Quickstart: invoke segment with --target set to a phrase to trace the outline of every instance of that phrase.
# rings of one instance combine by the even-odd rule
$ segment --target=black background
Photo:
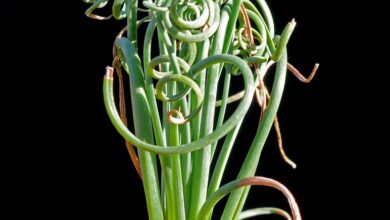
[[[122,140],[111,124],[104,109],[102,97],[102,81],[105,68],[112,60],[111,49],[114,36],[124,25],[123,21],[96,21],[85,17],[84,10],[89,6],[80,1],[74,1],[65,5],[53,5],[51,10],[36,9],[33,16],[27,16],[22,22],[14,21],[15,15],[2,14],[9,30],[5,42],[25,49],[23,54],[11,49],[8,55],[16,63],[11,65],[11,69],[23,69],[3,77],[19,84],[4,85],[10,95],[4,99],[11,107],[6,109],[15,114],[7,130],[17,134],[9,148],[13,150],[16,156],[8,166],[14,169],[6,169],[10,175],[11,183],[16,189],[12,191],[8,204],[23,207],[18,214],[35,214],[56,218],[62,216],[115,219],[146,219],[146,209],[141,182],[131,164]],[[375,172],[368,172],[361,164],[368,163],[369,150],[364,158],[360,154],[365,148],[373,149],[373,142],[365,143],[368,135],[363,135],[364,112],[372,106],[361,90],[355,90],[363,83],[356,80],[365,77],[367,67],[357,58],[366,53],[361,50],[359,35],[349,34],[361,26],[355,22],[353,11],[332,1],[288,1],[277,0],[268,2],[276,20],[276,30],[279,34],[287,22],[295,18],[298,24],[289,44],[289,60],[307,76],[315,62],[321,63],[318,73],[311,84],[303,84],[289,73],[279,116],[287,154],[299,165],[295,171],[284,163],[279,155],[273,129],[262,154],[258,174],[279,180],[293,192],[300,206],[304,219],[324,219],[345,218],[355,213],[361,215],[364,211],[355,212],[359,208],[366,205],[358,199],[369,194],[360,185]],[[233,151],[225,181],[233,179],[237,173],[255,132],[257,124],[258,108],[254,104],[248,115],[238,140],[239,145]],[[246,207],[270,206],[287,207],[287,203],[279,192],[261,188],[253,188]],[[17,30],[23,30],[20,39],[12,35]],[[214,216],[220,216],[218,208]],[[23,125],[23,133],[18,125]],[[280,219],[275,216],[268,219]]]

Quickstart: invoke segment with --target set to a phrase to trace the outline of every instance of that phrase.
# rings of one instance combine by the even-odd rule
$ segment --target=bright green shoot
[[[226,195],[230,194],[221,218],[225,220],[250,218],[254,216],[274,214],[290,219],[300,220],[301,216],[295,199],[286,187],[274,180],[263,177],[255,177],[262,150],[272,126],[276,128],[280,151],[284,160],[294,168],[296,164],[287,157],[283,150],[280,129],[276,114],[283,94],[287,70],[291,71],[299,80],[308,83],[312,79],[318,67],[317,63],[308,80],[287,61],[287,45],[296,24],[294,19],[288,23],[280,35],[276,35],[272,15],[265,0],[257,0],[253,2],[246,0],[146,0],[140,2],[132,0],[83,0],[91,5],[86,11],[87,16],[100,20],[106,20],[112,18],[126,20],[127,25],[118,35],[113,48],[113,67],[107,67],[103,88],[105,105],[109,116],[116,129],[125,140],[132,161],[142,180],[146,197],[149,219],[154,220],[203,220],[212,218],[212,212],[218,201]],[[258,103],[260,118],[258,129],[236,180],[221,186],[227,163],[244,118],[252,103]],[[263,207],[242,212],[250,187],[255,185],[268,186],[281,191],[288,199],[291,209],[291,215],[286,211],[273,207]],[[134,132],[128,129],[122,72],[123,68],[128,74],[130,84],[131,106]],[[230,87],[235,77],[244,77],[244,90],[236,94],[230,94]],[[272,64],[276,64],[275,77],[271,89],[263,82]],[[94,11],[112,4],[112,16],[97,16]],[[114,97],[114,84],[115,72],[119,81],[119,110]],[[231,102],[239,102],[238,106],[229,117],[225,119],[225,113]],[[218,85],[223,85],[221,99],[217,100]],[[152,55],[152,49],[158,49],[157,55]],[[211,167],[212,159],[217,161],[215,167]],[[219,142],[221,141],[221,149],[216,150]],[[219,82],[223,74],[224,83]]]

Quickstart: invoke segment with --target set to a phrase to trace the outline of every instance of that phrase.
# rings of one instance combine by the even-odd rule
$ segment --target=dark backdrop
[[[10,50],[17,63],[11,67],[26,68],[24,72],[4,76],[23,83],[22,96],[17,95],[19,86],[11,85],[10,111],[17,114],[19,120],[27,126],[28,132],[21,135],[14,122],[10,127],[19,134],[14,149],[18,154],[11,167],[18,167],[19,161],[23,163],[22,167],[10,173],[12,177],[22,176],[23,181],[15,181],[21,197],[11,195],[10,204],[16,204],[42,216],[58,217],[63,216],[114,219],[146,219],[146,209],[141,182],[131,164],[122,139],[112,126],[105,112],[102,97],[102,81],[105,68],[112,60],[111,49],[114,36],[124,25],[124,21],[95,21],[84,16],[84,10],[89,6],[80,1],[73,1],[63,5],[53,5],[51,10],[37,9],[33,15],[11,25],[9,39],[15,39],[12,35],[16,29],[23,30],[21,40],[4,40],[12,45],[29,46],[26,52],[34,63],[26,66],[17,50]],[[282,182],[293,192],[300,206],[304,219],[347,219],[360,205],[347,208],[349,204],[359,204],[358,199],[367,193],[362,188],[354,189],[357,182],[350,180],[361,165],[361,160],[356,160],[358,150],[364,141],[356,119],[363,115],[356,112],[362,108],[355,103],[362,103],[362,94],[351,88],[359,84],[354,80],[362,77],[364,66],[359,64],[360,51],[356,47],[360,42],[358,37],[348,37],[358,26],[348,7],[343,7],[332,1],[268,1],[276,21],[276,32],[280,33],[287,22],[295,18],[298,24],[289,44],[289,60],[307,76],[315,62],[321,63],[318,73],[311,84],[303,84],[289,73],[285,91],[279,114],[286,153],[299,165],[295,171],[282,161],[277,148],[275,134],[272,130],[261,157],[258,174],[274,178]],[[238,138],[240,145],[233,150],[225,181],[235,177],[252,139],[257,126],[258,108],[253,104]],[[279,192],[256,187],[252,190],[246,207],[273,206],[287,208],[287,203]],[[6,16],[5,21],[14,22],[14,15]],[[219,217],[221,205],[214,214]],[[359,173],[371,174],[360,168]],[[28,32],[19,26],[28,26]],[[275,216],[268,219],[280,219]],[[26,164],[22,162],[33,160]]]

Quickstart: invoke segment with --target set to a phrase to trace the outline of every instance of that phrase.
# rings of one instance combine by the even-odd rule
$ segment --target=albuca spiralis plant
[[[126,19],[127,25],[119,33],[114,43],[112,67],[107,67],[103,86],[105,106],[110,119],[117,130],[124,139],[133,164],[142,180],[147,204],[149,220],[175,219],[202,220],[211,219],[213,208],[221,198],[230,194],[221,217],[222,220],[243,219],[259,215],[275,214],[290,219],[300,220],[301,216],[296,201],[287,188],[277,181],[264,177],[255,176],[262,150],[272,125],[276,128],[280,152],[285,161],[295,168],[295,164],[285,155],[276,114],[283,94],[287,69],[300,80],[307,83],[312,79],[318,67],[317,63],[307,79],[287,61],[287,44],[296,24],[294,20],[289,22],[280,35],[276,35],[272,15],[265,0],[169,0],[116,0],[112,1],[112,15],[106,16],[97,15],[95,10],[111,5],[110,0],[83,0],[91,5],[86,11],[87,16],[100,20],[105,20],[112,17],[119,20]],[[223,185],[221,181],[238,133],[247,112],[254,101],[259,105],[260,120],[257,131],[236,180]],[[282,192],[288,199],[292,214],[278,208],[268,207],[242,211],[251,186],[255,185],[271,187]],[[134,133],[128,128],[122,70],[126,70],[130,83],[131,111],[133,119]],[[234,77],[243,77],[244,90],[232,95],[229,91]],[[273,64],[277,64],[272,87],[265,84],[264,80]],[[119,111],[114,99],[114,73],[116,73],[119,87]],[[227,119],[225,114],[229,104],[236,101],[240,103]],[[217,100],[218,85],[223,85],[221,99]],[[139,37],[141,25],[147,28]],[[211,166],[212,159],[216,160],[215,166]],[[222,147],[216,151],[217,145]],[[158,47],[158,51],[151,50]]]

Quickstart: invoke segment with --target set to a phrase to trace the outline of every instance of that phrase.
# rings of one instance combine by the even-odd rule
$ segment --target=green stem
[[[240,121],[235,129],[234,129],[227,135],[216,163],[212,177],[210,183],[208,190],[208,195],[212,194],[214,192],[219,188],[229,157],[235,140],[241,127],[242,121]]]
[[[180,157],[177,155],[171,155],[172,179],[172,197],[170,202],[173,202],[172,207],[167,213],[173,213],[174,219],[185,219],[185,210],[183,188],[183,184],[181,170]],[[169,37],[166,32],[162,31],[162,36],[165,44],[167,48],[171,63],[174,64],[170,67],[173,69],[174,74],[180,74],[180,66],[178,60],[176,56],[175,41],[170,41]],[[167,138],[169,147],[175,146],[179,146],[180,142],[178,126],[172,124],[168,124],[167,129]],[[166,89],[168,95],[174,95],[176,92],[176,83],[167,84]],[[159,30],[166,30],[159,20],[158,25]],[[168,111],[172,110],[174,104],[167,105]]]
[[[285,83],[287,66],[287,53],[285,49],[277,65],[276,69],[276,73],[272,89],[270,101],[264,113],[262,121],[261,121],[256,134],[249,151],[241,168],[237,179],[248,177],[254,175],[260,159],[260,156],[266,140],[271,128],[279,106],[281,101]],[[228,220],[237,219],[244,203],[239,204],[241,197],[246,199],[247,195],[247,190],[244,194],[244,189],[239,189],[231,194],[226,205],[221,219]]]
[[[211,146],[207,146],[198,152],[195,152],[194,161],[194,166],[191,192],[191,209],[189,217],[189,220],[194,220],[201,206],[204,202],[206,200],[211,160]],[[205,88],[204,100],[201,119],[200,137],[203,137],[213,132],[216,97],[219,75],[219,71],[220,65],[214,65],[208,70]],[[231,42],[231,38],[233,35],[234,25],[236,22],[241,1],[239,0],[233,2],[232,12],[229,20],[229,17],[228,13],[222,12],[222,19],[219,24],[218,30],[213,38],[210,55],[220,54],[223,50],[223,46]],[[228,8],[232,1],[228,1],[226,8]],[[219,10],[218,15],[219,17]]]
[[[231,74],[230,73],[226,73],[225,75],[224,82],[222,98],[222,102],[220,107],[217,122],[216,127],[220,127],[223,123],[226,110],[228,102],[229,92],[230,86]],[[217,140],[212,146],[211,149],[211,158],[213,158],[218,142]],[[233,130],[237,130],[237,128],[236,129]],[[238,127],[240,126],[236,126]]]
[[[197,51],[199,51],[196,58],[195,63],[197,63],[204,59],[208,58],[210,45],[210,41],[208,39],[203,42],[197,43]],[[199,113],[195,116],[191,122],[192,140],[192,141],[196,141],[199,140],[200,136],[200,126],[201,120],[200,116],[202,115],[202,109],[200,109]],[[201,88],[202,94],[206,94],[205,93],[206,69],[204,69],[195,79],[200,88]],[[191,96],[191,111],[195,110],[197,107],[195,95],[192,91]]]
[[[176,208],[175,207],[174,196],[175,198],[175,193],[173,189],[173,182],[174,180],[172,176],[172,166],[171,157],[167,156],[166,159],[166,168],[168,171],[168,175],[169,175],[166,180],[166,186],[167,194],[166,192],[167,209],[166,211],[168,220],[169,219],[174,219],[175,213]],[[163,102],[163,133],[168,139],[169,135],[169,129],[170,125],[165,116],[164,118],[164,116],[168,114],[169,110],[170,103],[164,102]],[[163,39],[163,32],[162,28],[157,25],[158,39],[158,43],[161,56],[162,55],[166,55],[166,57],[168,53]],[[169,66],[166,62],[161,65],[161,70],[166,72],[169,70]],[[167,90],[165,87],[165,92],[167,92]],[[153,95],[155,92],[154,90]]]
[[[153,123],[154,132],[157,145],[163,147],[167,146],[165,137],[161,126],[159,113],[155,96],[153,81],[149,74],[146,74],[145,75],[146,93],[151,111],[150,115]],[[170,158],[161,154],[159,157],[161,162],[162,174],[165,177],[160,179],[163,181],[164,179],[164,186],[163,190],[165,190],[169,200],[164,201],[171,201],[173,196],[172,181],[172,172],[170,168]],[[147,29],[145,36],[144,45],[144,55],[143,53],[144,61],[144,71],[146,72],[151,59],[151,54],[152,40],[155,29],[156,29],[157,19],[154,17],[150,22]],[[168,206],[172,204],[171,202],[168,202]],[[163,196],[161,199],[164,200]]]
[[[154,143],[152,124],[149,118],[150,112],[145,92],[144,84],[144,80],[141,67],[141,63],[134,46],[130,41],[124,38],[119,38],[116,43],[122,62],[126,63],[125,70],[129,73],[130,79],[130,87],[133,117],[134,125],[136,136],[144,140],[149,143]],[[149,216],[149,219],[154,220],[159,220],[163,219],[163,215],[160,197],[158,181],[158,173],[155,165],[155,155],[149,152],[139,149],[138,152],[141,168],[144,188],[147,204]]]
[[[194,172],[197,163],[199,163],[195,161],[197,160],[196,152],[191,154],[192,162],[192,170],[191,174],[190,183],[191,188],[188,189],[190,195],[189,199],[189,204],[190,208],[187,216],[189,220],[191,215],[193,216],[197,213],[193,209],[194,198],[198,197],[197,192],[198,188],[195,190],[194,188],[199,174]],[[210,40],[206,39],[205,41],[197,43],[198,53],[195,61],[197,63],[207,58],[209,54]],[[191,123],[192,127],[192,141],[197,141],[200,139],[201,123],[202,107],[198,114],[194,118]],[[206,70],[207,69],[203,69],[200,73],[195,79],[201,90],[202,94],[205,94]],[[191,96],[191,110],[195,110],[197,107],[196,98],[196,94],[192,91]]]

